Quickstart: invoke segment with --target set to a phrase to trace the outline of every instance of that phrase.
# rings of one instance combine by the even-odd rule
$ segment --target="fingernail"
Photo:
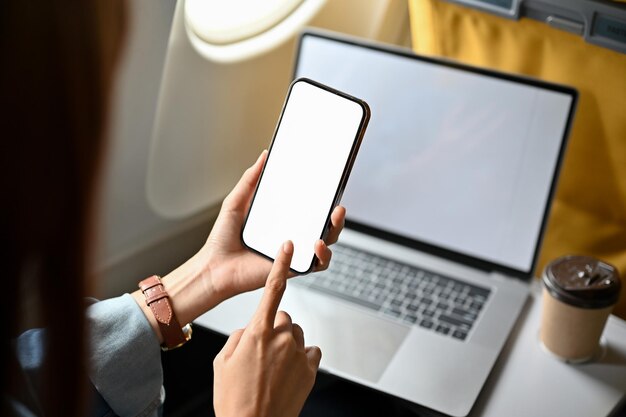
[[[289,255],[293,253],[293,244],[290,240],[283,243],[283,252]]]
[[[324,248],[326,247],[326,243],[323,241],[325,240],[319,239],[319,243],[320,241],[321,243]]]

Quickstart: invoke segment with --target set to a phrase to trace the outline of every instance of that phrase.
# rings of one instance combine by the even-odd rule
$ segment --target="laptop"
[[[300,36],[293,77],[307,77],[368,101],[373,114],[341,203],[347,208],[346,226],[334,250],[329,270],[290,280],[281,306],[303,327],[307,344],[317,344],[323,351],[322,370],[448,415],[468,415],[527,298],[576,103],[577,91],[567,87],[415,55],[409,51],[325,32],[309,31]],[[227,301],[199,319],[198,323],[226,333],[246,325],[262,293],[257,291]]]

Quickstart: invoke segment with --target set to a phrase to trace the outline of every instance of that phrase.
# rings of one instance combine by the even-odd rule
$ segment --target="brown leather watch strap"
[[[151,310],[159,326],[164,341],[163,348],[167,350],[175,348],[180,346],[190,339],[190,331],[186,335],[181,327],[176,317],[170,302],[169,296],[162,283],[159,276],[154,275],[139,282],[139,287],[143,293],[146,299],[146,303]]]

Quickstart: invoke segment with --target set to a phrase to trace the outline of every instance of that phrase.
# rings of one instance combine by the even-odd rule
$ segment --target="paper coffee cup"
[[[557,356],[567,361],[580,362],[592,359],[598,349],[600,339],[608,317],[617,301],[620,293],[620,281],[616,267],[588,256],[566,256],[555,260],[546,266],[543,276],[543,308],[540,334],[540,338],[544,346]]]

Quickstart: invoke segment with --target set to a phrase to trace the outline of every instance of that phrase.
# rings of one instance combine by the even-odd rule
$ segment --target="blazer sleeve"
[[[119,297],[98,302],[89,306],[86,316],[90,347],[89,352],[90,378],[97,391],[108,404],[116,415],[123,417],[144,417],[156,415],[164,399],[163,378],[159,342],[142,310],[128,293]]]

